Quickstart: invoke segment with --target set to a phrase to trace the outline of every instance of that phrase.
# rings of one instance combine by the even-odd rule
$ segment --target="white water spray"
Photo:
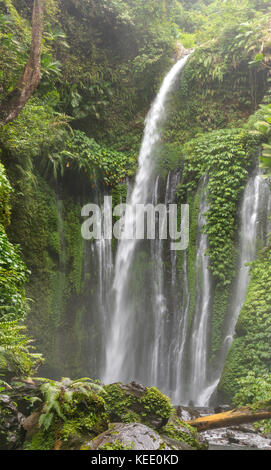
[[[113,286],[115,293],[115,308],[112,317],[111,327],[108,336],[106,348],[106,366],[105,373],[103,378],[105,382],[110,382],[118,380],[126,380],[133,377],[135,359],[133,355],[131,340],[132,326],[132,312],[129,303],[128,287],[136,249],[138,241],[135,237],[131,240],[125,239],[125,234],[133,233],[136,223],[140,224],[136,217],[136,213],[135,209],[138,204],[146,204],[150,197],[150,186],[153,173],[153,158],[161,137],[161,130],[166,117],[168,99],[180,74],[190,56],[186,56],[174,65],[164,80],[157,96],[147,116],[144,134],[139,157],[139,168],[137,174],[134,188],[129,202],[132,210],[126,212],[124,224],[124,239],[120,241],[116,257],[115,276]],[[130,362],[126,361],[129,354]]]
[[[256,259],[258,240],[263,246],[266,241],[266,236],[270,228],[267,220],[266,222],[266,215],[270,213],[271,201],[271,196],[269,183],[264,179],[259,170],[258,173],[250,177],[245,189],[241,208],[239,245],[240,249],[238,273],[229,320],[225,328],[224,338],[219,356],[218,364],[216,372],[212,382],[208,384],[203,392],[202,397],[203,405],[208,405],[209,401],[216,389],[221,377],[228,352],[234,338],[235,328],[245,299],[250,277],[250,268],[247,264]]]
[[[196,283],[196,289],[197,293],[195,314],[192,333],[190,351],[190,373],[188,394],[189,400],[192,400],[195,405],[204,406],[206,398],[205,394],[208,366],[208,336],[211,317],[211,310],[210,305],[212,292],[211,287],[211,274],[209,268],[209,259],[206,253],[208,246],[208,239],[207,235],[201,231],[206,223],[205,215],[208,210],[207,195],[206,189],[207,181],[206,176],[203,183],[202,191],[201,202],[198,220],[198,237],[197,246],[196,269],[197,274]]]

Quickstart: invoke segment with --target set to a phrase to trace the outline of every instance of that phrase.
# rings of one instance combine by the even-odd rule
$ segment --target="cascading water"
[[[110,220],[112,208],[109,199],[106,194],[101,193],[99,198],[100,189],[95,184],[95,192],[93,196],[93,202],[99,206],[100,198],[104,200],[101,210],[101,218],[97,218],[97,229],[102,236],[94,241],[84,240],[84,260],[83,269],[84,293],[85,303],[91,307],[87,320],[91,326],[92,335],[88,337],[88,351],[91,358],[91,372],[93,376],[100,377],[104,369],[105,357],[105,347],[107,331],[107,321],[110,316],[111,296],[111,288],[113,277],[114,264],[113,259],[112,240],[106,237],[105,228],[107,225],[106,220]]]
[[[211,301],[212,289],[211,274],[209,268],[209,259],[206,253],[208,246],[208,236],[203,232],[203,228],[206,223],[205,215],[208,210],[207,195],[206,189],[207,181],[207,177],[205,177],[202,188],[201,201],[198,219],[197,254],[196,259],[196,305],[191,337],[190,352],[188,387],[188,398],[194,405],[203,406],[206,404],[206,397],[205,393],[207,380],[208,366],[208,359],[207,355],[208,349],[208,336],[211,317]]]
[[[170,393],[170,386],[172,366],[171,347],[171,339],[172,337],[170,325],[172,316],[174,317],[177,309],[179,317],[179,305],[176,300],[178,296],[176,293],[178,287],[176,283],[177,279],[176,251],[171,251],[170,256],[171,267],[170,274],[170,289],[167,289],[165,267],[165,257],[167,253],[167,242],[162,239],[155,239],[151,245],[151,255],[153,270],[152,274],[153,296],[153,308],[155,313],[154,322],[154,337],[152,359],[150,379],[150,383],[154,383],[162,389]],[[168,204],[174,204],[176,196],[176,190],[180,175],[179,172],[172,173],[170,170],[167,177],[164,200],[162,201],[168,209]],[[156,180],[153,198],[153,203],[156,207],[159,202],[159,185],[160,177],[158,176]],[[160,221],[163,231],[167,223],[167,213],[165,213]]]
[[[99,308],[103,324],[104,332],[106,327],[106,321],[108,317],[109,308],[109,304],[110,290],[112,280],[113,268],[112,242],[110,239],[106,239],[105,234],[103,229],[107,224],[106,220],[110,220],[111,212],[111,206],[108,197],[104,197],[104,204],[102,209],[101,226],[101,238],[95,241],[96,252],[98,259],[98,268],[99,280],[98,284],[99,300]]]
[[[241,211],[240,244],[240,254],[238,275],[232,308],[233,315],[231,315],[230,321],[227,330],[227,334],[224,340],[225,344],[231,344],[233,339],[234,332],[240,311],[244,302],[249,280],[249,268],[246,264],[254,260],[256,256],[257,244],[257,238],[260,233],[261,226],[260,225],[259,216],[263,201],[261,196],[265,196],[265,183],[261,175],[257,174],[257,175],[249,179],[248,183],[245,190]]]
[[[100,305],[106,305],[106,310],[103,314],[103,326],[106,339],[105,352],[105,366],[101,379],[107,383],[119,380],[127,382],[132,379],[150,385],[155,385],[172,397],[175,403],[192,403],[198,406],[207,406],[219,382],[249,282],[249,268],[245,265],[256,257],[258,239],[264,243],[267,231],[271,228],[266,219],[266,214],[271,208],[271,199],[268,183],[263,180],[259,172],[250,178],[246,187],[241,208],[240,233],[240,254],[238,274],[230,318],[224,329],[224,341],[216,362],[215,371],[209,364],[209,346],[212,316],[213,286],[207,253],[208,239],[202,229],[206,222],[205,215],[208,210],[207,195],[207,175],[204,179],[201,191],[201,201],[199,210],[196,261],[196,303],[194,317],[191,325],[188,259],[188,252],[183,252],[181,265],[175,251],[170,251],[168,241],[155,238],[150,242],[135,239],[135,228],[143,229],[144,218],[139,219],[136,210],[137,205],[152,202],[155,206],[162,201],[166,205],[176,202],[176,188],[181,175],[177,172],[169,172],[165,183],[162,176],[155,177],[154,164],[155,155],[159,147],[162,127],[166,117],[167,101],[175,83],[189,56],[186,56],[175,65],[165,79],[154,103],[147,117],[145,130],[139,158],[139,167],[134,187],[128,197],[130,208],[124,215],[123,236],[119,244],[116,257],[113,287],[114,304],[112,314],[109,308],[112,303],[108,293],[112,273],[105,279],[107,262],[112,267],[112,251],[108,252],[107,242],[102,240],[96,244],[99,261],[100,285]],[[159,222],[162,227],[166,222],[165,215]]]
[[[271,204],[271,199],[270,184],[262,176],[260,170],[257,173],[250,177],[245,189],[241,208],[239,245],[240,251],[238,272],[231,310],[231,314],[225,328],[225,333],[224,338],[219,356],[218,364],[215,376],[203,394],[204,399],[203,404],[207,405],[219,382],[225,363],[226,357],[233,340],[236,324],[245,299],[246,293],[249,283],[249,276],[250,268],[246,265],[256,259],[258,241],[263,246],[266,242],[266,236],[270,230],[270,224],[266,215],[270,214]]]
[[[184,403],[184,398],[186,395],[186,386],[184,378],[185,364],[185,354],[187,341],[189,322],[190,295],[188,277],[188,270],[187,253],[184,251],[184,258],[182,270],[183,282],[183,293],[182,297],[181,312],[177,304],[174,310],[174,314],[173,331],[175,331],[173,345],[173,353],[169,356],[174,365],[175,371],[172,390],[173,388],[172,398],[175,403]]]
[[[129,239],[128,235],[134,234],[135,225],[139,223],[135,212],[137,204],[144,204],[151,202],[150,191],[153,175],[153,159],[160,141],[162,126],[166,118],[167,104],[170,94],[179,76],[187,61],[189,56],[186,56],[175,64],[165,78],[157,96],[151,108],[146,120],[145,130],[139,157],[139,166],[134,187],[129,202],[132,209],[125,214],[123,239],[120,241],[116,256],[115,275],[113,286],[115,293],[115,306],[106,347],[106,369],[103,378],[107,383],[117,380],[127,380],[138,378],[138,372],[136,368],[135,347],[133,334],[135,317],[129,294],[129,286],[138,242],[135,238]],[[145,361],[150,360],[145,353]],[[145,374],[149,373],[146,365]]]
[[[167,311],[167,307],[166,298],[164,294],[164,277],[163,254],[163,239],[157,239],[153,241],[151,248],[153,270],[154,298],[154,307],[157,314],[157,320],[154,326],[154,343],[151,368],[151,374],[150,378],[153,383],[157,384],[159,375],[158,366],[164,358],[160,356],[163,349],[164,333],[164,324]],[[158,197],[159,181],[160,177],[158,176],[155,183],[154,197],[152,201],[155,207],[158,203]],[[167,179],[165,202],[167,205],[169,191],[170,177],[170,172]],[[166,222],[165,216],[164,216],[161,222],[163,227]]]

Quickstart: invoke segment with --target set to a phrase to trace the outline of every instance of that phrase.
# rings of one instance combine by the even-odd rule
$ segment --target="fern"
[[[87,399],[92,398],[93,394],[105,393],[102,386],[88,378],[77,379],[73,381],[68,378],[62,378],[61,381],[54,381],[43,378],[38,378],[38,380],[45,383],[40,387],[44,398],[44,403],[42,409],[42,413],[39,420],[39,426],[45,430],[49,429],[53,422],[54,418],[59,418],[66,422],[65,414],[72,410],[72,404],[78,400],[78,396],[83,396]]]

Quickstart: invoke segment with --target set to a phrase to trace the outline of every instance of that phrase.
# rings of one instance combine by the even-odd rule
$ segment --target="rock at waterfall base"
[[[161,436],[152,429],[140,423],[132,423],[128,424],[120,423],[113,423],[108,431],[104,432],[88,443],[81,447],[82,450],[100,450],[104,449],[109,450],[182,450],[193,450],[193,448],[186,443],[177,441],[163,436]]]

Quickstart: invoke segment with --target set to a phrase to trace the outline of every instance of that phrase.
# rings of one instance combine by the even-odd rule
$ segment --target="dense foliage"
[[[251,271],[251,280],[246,299],[239,318],[236,332],[237,336],[230,350],[220,387],[228,396],[235,398],[237,404],[241,404],[241,390],[243,398],[242,403],[246,402],[250,403],[257,399],[262,400],[268,392],[268,383],[271,371],[270,366],[270,307],[271,303],[270,298],[270,284],[271,280],[270,275],[270,246],[262,252],[257,261],[252,264]],[[251,377],[255,377],[254,382]]]
[[[90,246],[83,242],[80,232],[80,210],[83,203],[99,199],[110,192],[114,205],[125,200],[127,191],[126,180],[134,177],[145,115],[165,73],[169,69],[180,46],[196,49],[189,61],[173,96],[157,167],[163,175],[168,169],[182,171],[182,180],[178,190],[178,203],[189,202],[192,210],[189,248],[187,252],[190,298],[190,325],[195,311],[195,260],[200,189],[204,175],[208,174],[207,186],[209,207],[204,230],[208,234],[214,301],[210,346],[211,361],[220,347],[223,327],[235,274],[237,257],[236,235],[238,206],[248,175],[256,161],[259,147],[263,144],[261,160],[264,167],[270,170],[271,129],[270,92],[271,45],[270,38],[270,5],[268,0],[193,0],[46,0],[41,63],[42,79],[39,87],[16,120],[0,129],[0,241],[0,386],[5,390],[12,386],[14,377],[25,378],[35,373],[43,358],[34,354],[28,331],[33,335],[46,361],[43,372],[46,376],[97,376],[101,359],[94,349],[99,332],[94,294],[99,281],[99,273],[89,268],[93,260]],[[138,400],[126,394],[119,385],[106,386],[102,391],[90,380],[78,382],[65,379],[43,383],[36,404],[40,421],[34,436],[25,446],[31,449],[51,449],[74,436],[94,436],[107,428],[109,420],[117,419],[123,422],[141,421],[150,425],[153,416],[162,422],[164,435],[200,447],[195,435],[176,429],[176,422],[168,423],[172,413],[172,404],[158,390],[151,388]],[[237,405],[250,404],[270,396],[270,248],[266,247],[251,268],[251,280],[220,386],[222,396]],[[16,84],[28,58],[31,39],[31,2],[24,0],[0,0],[0,106]],[[136,411],[138,404],[144,409],[140,418]],[[180,252],[177,266],[182,266],[183,256]],[[140,268],[147,260],[142,256]]]
[[[10,204],[9,199],[11,191],[11,187],[7,178],[2,164],[0,164],[0,203],[1,207],[0,220],[0,385],[9,386],[8,382],[15,377],[27,377],[32,373],[38,362],[41,362],[41,356],[32,352],[31,340],[24,333],[25,328],[22,324],[28,310],[28,304],[26,299],[25,284],[29,273],[26,267],[22,260],[18,247],[11,244],[8,239],[5,229],[9,222],[10,208]]]
[[[211,263],[211,268],[214,278],[225,286],[229,285],[233,277],[234,261],[234,247],[233,243],[236,229],[236,215],[239,198],[247,178],[248,170],[252,164],[252,159],[257,151],[257,142],[244,131],[237,129],[218,131],[201,136],[191,141],[184,146],[185,158],[185,163],[183,188],[186,182],[188,192],[195,188],[200,178],[206,174],[208,178],[207,188],[209,208],[206,214],[207,219],[204,233],[207,233],[210,247],[208,252]]]

